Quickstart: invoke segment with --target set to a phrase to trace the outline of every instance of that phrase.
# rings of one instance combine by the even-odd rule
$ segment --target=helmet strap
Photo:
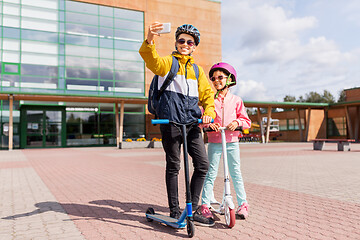
[[[225,87],[217,91],[215,95],[215,99],[217,99],[221,91],[222,93],[226,88],[227,90],[228,86],[223,86]]]
[[[226,81],[226,86],[229,86],[232,82],[231,75],[230,73]]]

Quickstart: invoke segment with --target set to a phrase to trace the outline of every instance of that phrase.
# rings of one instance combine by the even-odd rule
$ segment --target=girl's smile
[[[218,70],[214,72],[212,78],[210,80],[212,81],[213,85],[214,86],[216,90],[220,90],[224,88],[226,85],[226,83],[228,76],[227,76],[221,71]]]

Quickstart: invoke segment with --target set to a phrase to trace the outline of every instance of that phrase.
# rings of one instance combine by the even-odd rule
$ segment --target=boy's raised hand
[[[158,32],[163,29],[163,24],[158,22],[155,22],[153,23],[149,26],[147,40],[148,44],[152,44],[153,40],[154,40],[155,36],[160,36],[160,34]]]

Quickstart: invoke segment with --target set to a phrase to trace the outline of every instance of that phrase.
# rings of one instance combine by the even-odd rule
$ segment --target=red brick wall
[[[345,90],[346,97],[346,101],[348,102],[353,101],[359,101],[360,99],[360,88],[355,88],[351,89]]]

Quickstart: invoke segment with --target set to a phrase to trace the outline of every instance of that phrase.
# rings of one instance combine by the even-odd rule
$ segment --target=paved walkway
[[[145,218],[145,210],[151,206],[159,213],[168,214],[164,177],[164,154],[162,149],[118,149],[109,147],[102,148],[31,149],[8,151],[0,151],[0,240],[17,239],[87,239],[178,239],[187,238],[186,230],[178,230],[153,222],[147,222]],[[249,219],[243,220],[238,219],[233,229],[226,228],[223,216],[219,216],[215,226],[211,228],[196,227],[194,239],[360,239],[360,144],[352,144],[351,152],[338,152],[335,144],[327,144],[323,151],[312,151],[312,143],[271,143],[266,145],[258,144],[241,144],[241,161],[246,190],[251,208]],[[219,201],[223,190],[222,169],[215,183],[215,194]],[[184,179],[181,173],[179,192],[181,206],[184,206]]]

